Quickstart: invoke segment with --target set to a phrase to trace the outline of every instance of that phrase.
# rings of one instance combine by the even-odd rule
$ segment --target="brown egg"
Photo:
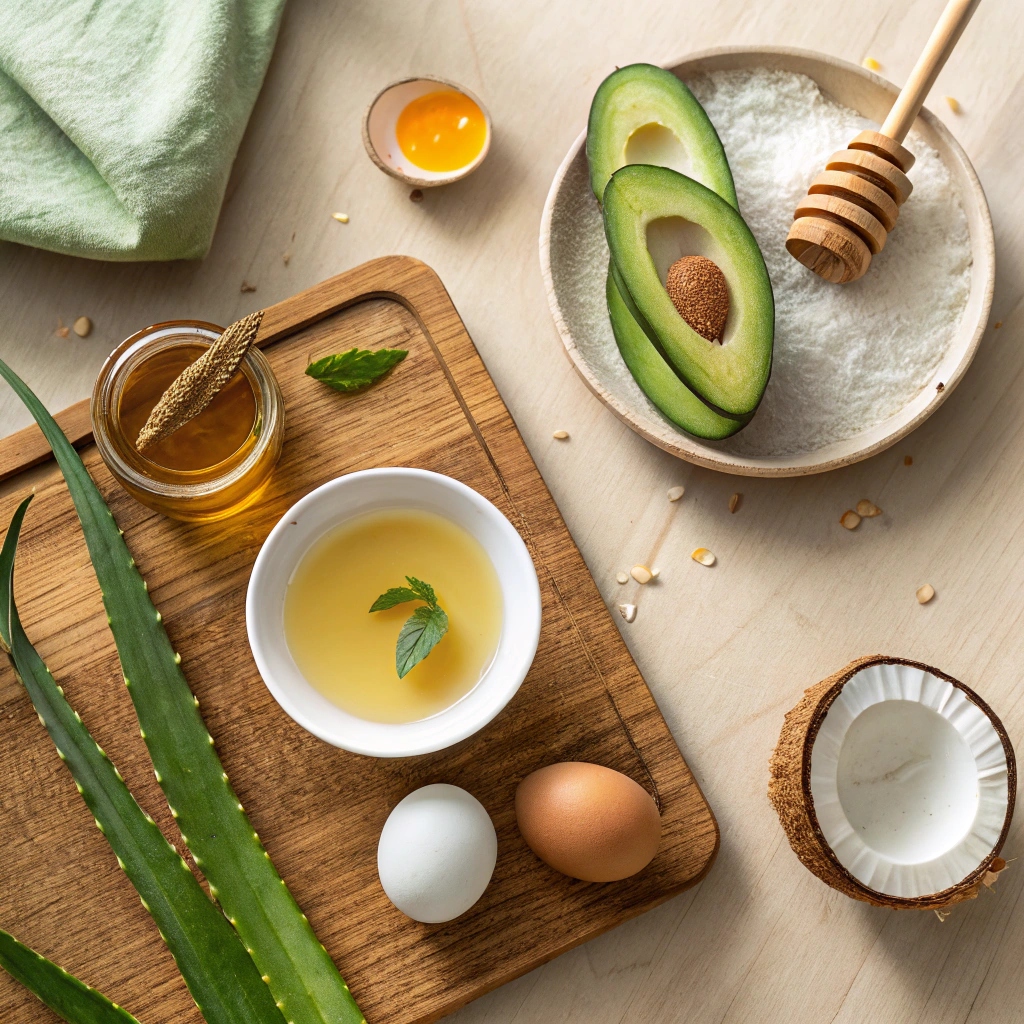
[[[562,873],[585,881],[606,882],[625,878],[643,869],[656,854],[660,839],[660,816],[654,801],[647,791],[626,775],[599,765],[583,762],[561,762],[544,767],[527,776],[518,786],[515,803],[518,826],[527,844],[540,859]]]

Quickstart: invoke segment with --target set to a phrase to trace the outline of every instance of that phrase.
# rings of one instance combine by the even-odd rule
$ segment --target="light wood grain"
[[[104,491],[154,597],[239,794],[275,861],[338,964],[370,1023],[424,1024],[695,883],[710,867],[719,843],[714,818],[680,755],[438,277],[410,258],[384,258],[337,277],[267,309],[258,343],[264,348],[285,397],[287,433],[283,458],[257,504],[217,526],[184,527],[138,506],[110,477],[92,446],[82,456]],[[448,751],[403,760],[369,759],[335,749],[306,733],[279,708],[261,684],[246,639],[243,595],[259,543],[289,506],[314,487],[352,470],[396,464],[428,468],[463,480],[494,501],[519,529],[537,565],[543,604],[541,639],[534,665],[511,705],[486,729]],[[50,743],[6,665],[0,717],[19,720],[0,747],[1,811],[25,815],[31,826],[7,844],[0,896],[5,925],[145,1019],[178,1013],[187,995],[144,913],[121,910],[134,896],[124,877],[91,884],[113,861]],[[101,726],[99,741],[119,765],[124,750],[133,766],[145,763],[130,698],[117,683],[110,634],[90,604],[96,586],[66,489],[51,471],[33,506],[17,583],[26,626],[80,714]],[[654,795],[662,816],[662,841],[653,863],[629,880],[602,885],[582,884],[545,866],[529,851],[515,826],[513,794],[520,780],[539,767],[561,760],[593,761],[627,773]],[[390,905],[376,877],[376,842],[388,812],[410,790],[438,780],[461,785],[483,802],[499,829],[499,862],[487,893],[471,911],[445,926],[419,926]],[[304,374],[309,360],[358,345],[409,349],[401,369],[361,395],[342,397]],[[0,1020],[44,1023],[49,1012],[0,974]],[[181,846],[164,804],[147,779],[142,799]],[[29,485],[19,476],[9,477],[0,515],[8,518]],[[0,441],[0,476],[25,452],[24,437]],[[117,935],[116,945],[87,931],[99,916]]]
[[[943,0],[759,0],[589,0],[462,0],[383,0],[371,4],[289,3],[268,78],[241,150],[212,252],[201,264],[110,266],[0,245],[0,352],[57,410],[86,397],[106,352],[145,324],[187,315],[224,324],[382,253],[409,252],[438,269],[609,605],[640,596],[636,622],[617,623],[720,821],[723,849],[701,885],[456,1012],[451,1024],[1011,1024],[1021,1018],[1024,859],[1012,863],[996,887],[940,923],[933,914],[898,914],[857,904],[820,884],[792,854],[767,798],[768,763],[786,712],[806,688],[858,656],[882,649],[934,664],[976,689],[1001,716],[1018,751],[1024,749],[1024,636],[1018,611],[1024,606],[1024,465],[1024,207],[1021,203],[1024,11],[1018,2],[982,2],[934,87],[930,107],[970,156],[991,206],[999,264],[991,321],[969,373],[932,418],[892,450],[818,478],[738,480],[680,462],[637,435],[591,394],[567,361],[549,312],[537,259],[537,226],[550,180],[586,118],[594,88],[618,63],[674,61],[687,52],[728,45],[801,47],[857,63],[870,55],[890,82],[904,83],[942,9]],[[495,124],[494,148],[479,171],[453,188],[430,190],[420,205],[365,157],[359,135],[364,108],[386,82],[424,72],[466,83],[487,103]],[[885,513],[847,534],[837,518],[863,496],[875,499]],[[657,586],[617,585],[615,573],[652,557],[662,570]],[[0,422],[7,433],[28,422],[17,401],[0,389]],[[97,326],[88,339],[60,338],[53,331],[84,312]],[[26,813],[0,812],[2,842],[32,827]],[[1008,859],[1024,855],[1024,818],[1019,814],[1004,848]],[[719,555],[711,570],[689,560],[699,544]],[[935,601],[919,607],[913,593],[925,581],[936,587]],[[664,492],[685,483],[683,500],[672,506]],[[143,1024],[171,1024],[171,1014],[148,1016]],[[329,219],[335,209],[351,214],[348,226]],[[736,490],[744,500],[732,516],[727,501]],[[255,294],[238,293],[243,278],[258,286]],[[941,99],[948,94],[960,101],[958,116]],[[38,939],[51,922],[40,908]]]
[[[808,195],[827,195],[842,198],[862,208],[876,218],[883,228],[888,232],[895,226],[899,208],[893,198],[877,185],[864,178],[846,172],[825,170],[815,177],[808,190]]]
[[[866,129],[857,134],[849,143],[849,148],[869,151],[885,158],[901,170],[904,174],[908,173],[916,161],[915,156],[895,140],[874,130]]]
[[[978,5],[979,0],[949,0],[933,30],[905,85],[882,126],[881,133],[901,144],[904,140],[926,99],[937,77],[967,25]]]
[[[927,95],[978,4],[978,0],[949,0],[908,81],[897,97],[879,132],[860,132],[847,150],[833,155],[826,165],[826,170],[870,180],[887,192],[899,207],[909,196],[912,186],[905,173],[913,161],[913,156],[900,146],[920,113]],[[799,261],[830,282],[846,283],[859,279],[870,268],[871,255],[879,250],[872,243],[872,231],[864,232],[861,215],[846,209],[823,214],[807,210],[803,204],[797,208],[786,243],[787,250]],[[863,237],[871,251],[866,253],[857,236]],[[870,221],[874,219],[875,210],[865,210]],[[886,230],[891,231],[894,225],[888,223]]]
[[[872,255],[877,254],[884,246],[887,233],[880,221],[866,210],[855,204],[839,196],[817,193],[809,193],[798,205],[795,213],[796,217],[812,216],[817,213],[822,213],[836,217],[841,222],[846,222],[855,226],[856,232],[868,246]]]
[[[796,210],[808,210],[793,222],[786,240],[787,251],[796,259],[819,276],[833,284],[843,284],[859,279],[870,266],[872,255],[871,249],[860,232],[854,230],[852,225],[845,223],[846,218],[831,217],[812,212],[803,203]]]
[[[899,207],[907,200],[912,190],[912,184],[905,174],[887,159],[868,151],[849,149],[834,153],[826,163],[825,169],[843,171],[867,178],[889,193]]]
[[[897,97],[879,132],[862,132],[851,142],[847,151],[835,154],[827,163],[826,170],[864,178],[874,182],[891,195],[899,207],[908,198],[912,187],[905,173],[915,159],[901,145],[920,113],[927,95],[976,8],[979,0],[949,0],[907,82]],[[878,251],[871,243],[871,232],[865,234],[860,216],[845,210],[824,216],[798,208],[786,244],[788,251],[802,263],[827,280],[836,283],[847,283],[861,277],[869,268],[872,254]],[[872,250],[866,254],[853,235],[862,236]],[[888,223],[886,230],[891,231],[894,225]]]

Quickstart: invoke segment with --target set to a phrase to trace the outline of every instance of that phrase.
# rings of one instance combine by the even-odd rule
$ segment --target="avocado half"
[[[617,283],[615,266],[611,264],[606,284],[606,295],[609,314],[617,346],[628,369],[645,394],[670,421],[689,433],[705,439],[722,439],[733,435],[748,422],[750,417],[728,417],[716,412],[686,387],[640,324],[639,314],[625,288]]]
[[[598,88],[590,109],[586,145],[592,188],[599,202],[603,202],[605,188],[614,171],[628,164],[647,164],[668,166],[697,180],[738,209],[733,179],[719,136],[703,108],[686,85],[671,72],[650,64],[638,63],[621,68],[607,77]]]
[[[669,168],[646,165],[627,165],[614,172],[604,190],[603,205],[605,230],[614,265],[648,332],[690,391],[725,417],[743,417],[754,413],[763,395],[771,369],[774,331],[774,300],[768,273],[756,240],[735,208],[706,186]],[[731,307],[722,343],[710,342],[695,332],[679,314],[665,288],[665,275],[673,259],[690,254],[707,256],[719,266],[726,279]],[[660,266],[656,264],[652,249],[657,247]]]

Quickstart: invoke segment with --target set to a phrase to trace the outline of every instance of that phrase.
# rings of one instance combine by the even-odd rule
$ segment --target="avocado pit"
[[[725,276],[714,261],[702,255],[689,255],[676,260],[669,268],[667,275],[666,288],[675,308],[690,327],[707,340],[721,342],[729,310],[729,297]]]

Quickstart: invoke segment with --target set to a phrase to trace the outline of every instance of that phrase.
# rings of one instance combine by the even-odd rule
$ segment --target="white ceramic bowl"
[[[409,184],[422,188],[448,184],[465,177],[480,166],[489,151],[492,134],[491,119],[481,100],[467,89],[447,80],[437,78],[419,77],[399,81],[386,86],[375,98],[367,109],[363,123],[363,140],[367,153],[376,165],[386,173]],[[406,158],[397,140],[396,127],[399,115],[408,104],[421,96],[437,91],[453,91],[468,97],[479,107],[484,116],[486,127],[484,143],[478,155],[469,164],[451,171],[432,171],[419,167]]]
[[[256,559],[246,596],[246,624],[252,653],[265,684],[285,712],[304,728],[327,742],[356,753],[380,757],[410,756],[442,749],[472,735],[491,721],[514,696],[531,666],[539,640],[541,611],[539,583],[531,557],[516,529],[492,503],[467,486],[447,476],[411,468],[383,468],[352,473],[323,484],[296,503],[273,528]],[[349,519],[376,510],[389,508],[418,509],[441,515],[465,529],[482,545],[497,572],[503,600],[502,627],[496,654],[478,685],[454,705],[428,719],[398,724],[371,722],[349,714],[324,697],[305,679],[291,656],[284,633],[284,605],[287,586],[302,557],[322,535]]]
[[[590,390],[636,432],[671,454],[700,466],[740,475],[775,477],[811,474],[846,466],[883,451],[925,421],[947,399],[968,368],[984,332],[992,300],[995,273],[993,231],[985,196],[968,157],[937,116],[923,108],[914,126],[946,163],[966,213],[973,263],[967,304],[948,350],[915,397],[895,414],[849,437],[801,453],[757,456],[732,453],[729,442],[706,442],[682,432],[662,417],[629,377],[620,373],[621,362],[608,329],[608,344],[602,344],[594,327],[593,311],[604,317],[604,273],[608,258],[600,226],[594,257],[600,267],[594,299],[580,292],[578,254],[594,249],[579,210],[597,211],[590,189],[585,150],[585,130],[575,141],[554,178],[545,204],[540,233],[540,257],[551,310],[568,357]],[[789,48],[729,47],[700,52],[666,67],[685,81],[713,71],[765,68],[801,73],[813,79],[827,96],[880,124],[899,92],[896,86],[868,70],[830,56]]]

